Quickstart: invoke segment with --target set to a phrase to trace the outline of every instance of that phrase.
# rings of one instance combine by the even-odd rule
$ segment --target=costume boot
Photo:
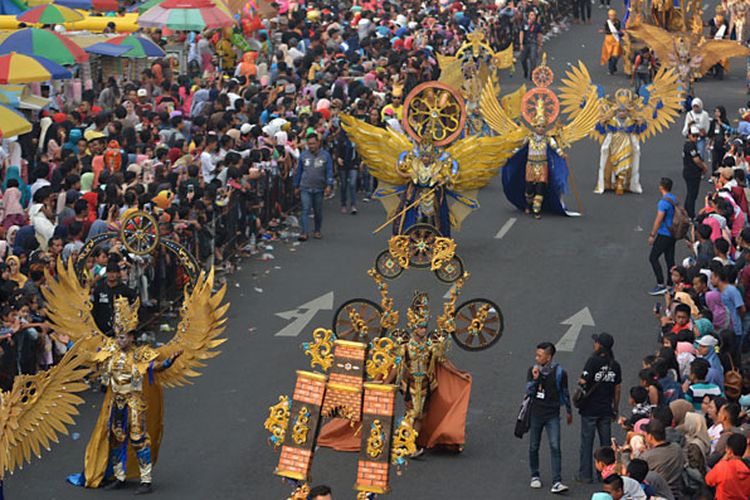
[[[136,450],[136,457],[139,465],[141,485],[148,484],[149,488],[152,481],[152,464],[150,443],[146,442],[141,449]]]
[[[623,195],[625,191],[625,180],[624,176],[620,175],[618,175],[617,177],[616,175],[616,180],[615,191],[616,195]]]
[[[533,203],[532,208],[534,216],[537,220],[541,218],[541,214],[543,201],[543,195],[535,195],[533,198]]]
[[[532,209],[533,204],[534,196],[533,194],[526,193],[525,196],[527,206],[525,210],[525,214],[530,214]]]

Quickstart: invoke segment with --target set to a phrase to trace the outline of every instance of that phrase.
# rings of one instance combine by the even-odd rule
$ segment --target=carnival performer
[[[482,114],[489,125],[499,135],[509,137],[521,137],[520,146],[504,167],[502,174],[503,186],[506,197],[512,204],[539,219],[543,211],[566,215],[579,215],[568,211],[562,198],[568,191],[569,170],[564,149],[587,135],[596,124],[601,108],[597,87],[590,83],[571,89],[565,80],[562,91],[578,95],[582,102],[573,120],[565,125],[553,125],[559,113],[559,102],[557,96],[544,85],[531,89],[523,99],[524,105],[523,117],[532,126],[531,130],[511,119],[499,104],[490,87],[485,87],[482,98]],[[551,83],[552,76],[541,78],[534,78],[535,82]],[[579,63],[574,69],[589,75],[583,64]],[[548,103],[554,103],[552,115],[547,115]],[[551,72],[544,63],[536,71]],[[570,78],[572,73],[566,74]]]
[[[617,63],[622,54],[621,37],[622,37],[621,28],[621,22],[617,17],[617,13],[613,8],[608,11],[608,16],[603,29],[599,30],[600,33],[604,33],[605,35],[602,45],[601,58],[601,65],[607,64],[609,74],[612,75],[617,72]]]
[[[65,266],[58,261],[58,279],[47,279],[48,287],[43,290],[50,319],[57,333],[69,336],[87,355],[87,361],[102,368],[107,390],[98,419],[86,450],[84,473],[70,475],[67,480],[75,485],[96,488],[104,484],[110,489],[121,489],[128,478],[141,478],[136,494],[151,493],[152,470],[157,458],[162,435],[162,386],[181,386],[187,382],[187,378],[200,375],[195,370],[203,365],[203,361],[219,354],[216,348],[225,340],[217,337],[223,332],[227,305],[222,303],[225,287],[213,295],[213,272],[201,273],[190,292],[186,290],[177,332],[171,341],[158,348],[134,345],[134,333],[138,323],[138,302],[131,305],[126,297],[115,298],[113,315],[114,339],[105,336],[98,329],[91,315],[89,303],[90,289],[81,285],[72,266]]]

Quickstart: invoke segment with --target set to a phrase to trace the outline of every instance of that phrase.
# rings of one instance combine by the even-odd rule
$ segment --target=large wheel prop
[[[333,323],[333,330],[337,338],[344,340],[368,343],[373,339],[379,337],[383,334],[383,329],[380,324],[383,311],[382,307],[378,304],[370,300],[361,298],[356,298],[348,301],[341,305],[337,310],[334,316]]]
[[[101,233],[87,241],[81,249],[75,263],[75,270],[80,280],[87,260],[97,246],[112,239],[120,239],[128,252],[138,255],[144,255],[152,253],[159,247],[163,247],[175,256],[189,278],[191,286],[196,282],[200,272],[200,265],[193,255],[183,246],[175,241],[159,237],[158,221],[150,214],[142,211],[138,211],[131,214],[123,220],[119,231]]]
[[[462,304],[457,308],[455,316],[455,330],[452,334],[453,339],[460,348],[469,351],[480,351],[488,348],[498,341],[502,335],[504,327],[504,322],[502,311],[494,302],[484,299],[472,299]]]
[[[463,131],[466,118],[466,112],[464,100],[459,91],[440,82],[430,81],[417,85],[407,96],[404,103],[404,109],[402,121],[403,128],[410,137],[418,142],[426,141],[437,146],[443,146],[457,139]]]
[[[418,268],[424,268],[430,266],[434,249],[435,240],[440,236],[437,230],[432,226],[428,224],[416,224],[407,229],[405,234],[409,239],[409,262],[411,266]]]

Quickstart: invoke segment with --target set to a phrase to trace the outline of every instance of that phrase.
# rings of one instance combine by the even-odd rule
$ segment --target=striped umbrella
[[[0,132],[3,137],[10,137],[27,133],[32,130],[32,126],[30,122],[26,120],[22,114],[4,105],[0,104]]]
[[[82,20],[84,16],[78,12],[62,5],[48,4],[35,7],[15,17],[18,21],[33,24],[60,24],[68,22],[74,22]]]
[[[140,26],[147,27],[168,28],[175,31],[200,31],[206,28],[219,28],[232,26],[235,22],[228,12],[226,6],[220,2],[216,3],[211,0],[165,0],[141,15],[137,22]]]
[[[89,56],[83,49],[67,37],[48,30],[33,28],[27,28],[12,32],[0,34],[0,54],[7,54],[13,52],[35,56],[39,55],[61,65],[70,65],[87,61]]]
[[[0,56],[0,84],[28,83],[32,82],[71,78],[72,74],[68,70],[54,62],[42,57],[34,57],[14,52]]]
[[[128,51],[123,54],[125,57],[132,58],[163,57],[166,53],[157,44],[147,38],[135,35],[121,35],[108,40],[107,43],[119,46],[130,47]]]

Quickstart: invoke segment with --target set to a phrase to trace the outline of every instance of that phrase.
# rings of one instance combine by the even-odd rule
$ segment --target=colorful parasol
[[[24,116],[18,112],[4,105],[0,104],[0,132],[3,137],[10,137],[30,132],[32,130],[32,126],[30,122],[26,120]]]
[[[119,46],[111,44],[107,42],[98,42],[88,46],[84,50],[90,54],[94,54],[113,57],[118,57],[122,56],[126,53],[131,50],[129,47]]]
[[[132,35],[121,35],[111,39],[106,43],[118,46],[130,47],[128,51],[124,53],[124,57],[133,58],[162,57],[166,54],[156,43],[144,37],[130,34]]]
[[[145,12],[151,8],[157,5],[163,1],[164,0],[146,0],[146,1],[137,6],[137,12],[141,14]]]
[[[62,24],[68,22],[74,22],[82,20],[84,16],[78,12],[62,5],[48,4],[35,7],[15,17],[18,21],[33,24]]]
[[[177,31],[200,31],[206,28],[219,28],[232,26],[235,22],[229,13],[225,5],[208,0],[165,0],[141,15],[137,22],[140,26],[149,27],[167,28]]]
[[[40,55],[58,64],[65,65],[70,65],[87,61],[88,57],[84,50],[68,38],[48,30],[33,28],[27,28],[0,35],[0,54],[7,54],[13,52],[35,56]]]
[[[119,7],[117,0],[57,0],[57,4],[65,6],[74,9],[79,9],[89,11],[93,10],[100,11],[117,11]]]
[[[23,54],[13,52],[0,56],[0,84],[7,84],[24,83],[71,78],[72,74],[65,68],[50,60],[42,57],[35,57]]]

